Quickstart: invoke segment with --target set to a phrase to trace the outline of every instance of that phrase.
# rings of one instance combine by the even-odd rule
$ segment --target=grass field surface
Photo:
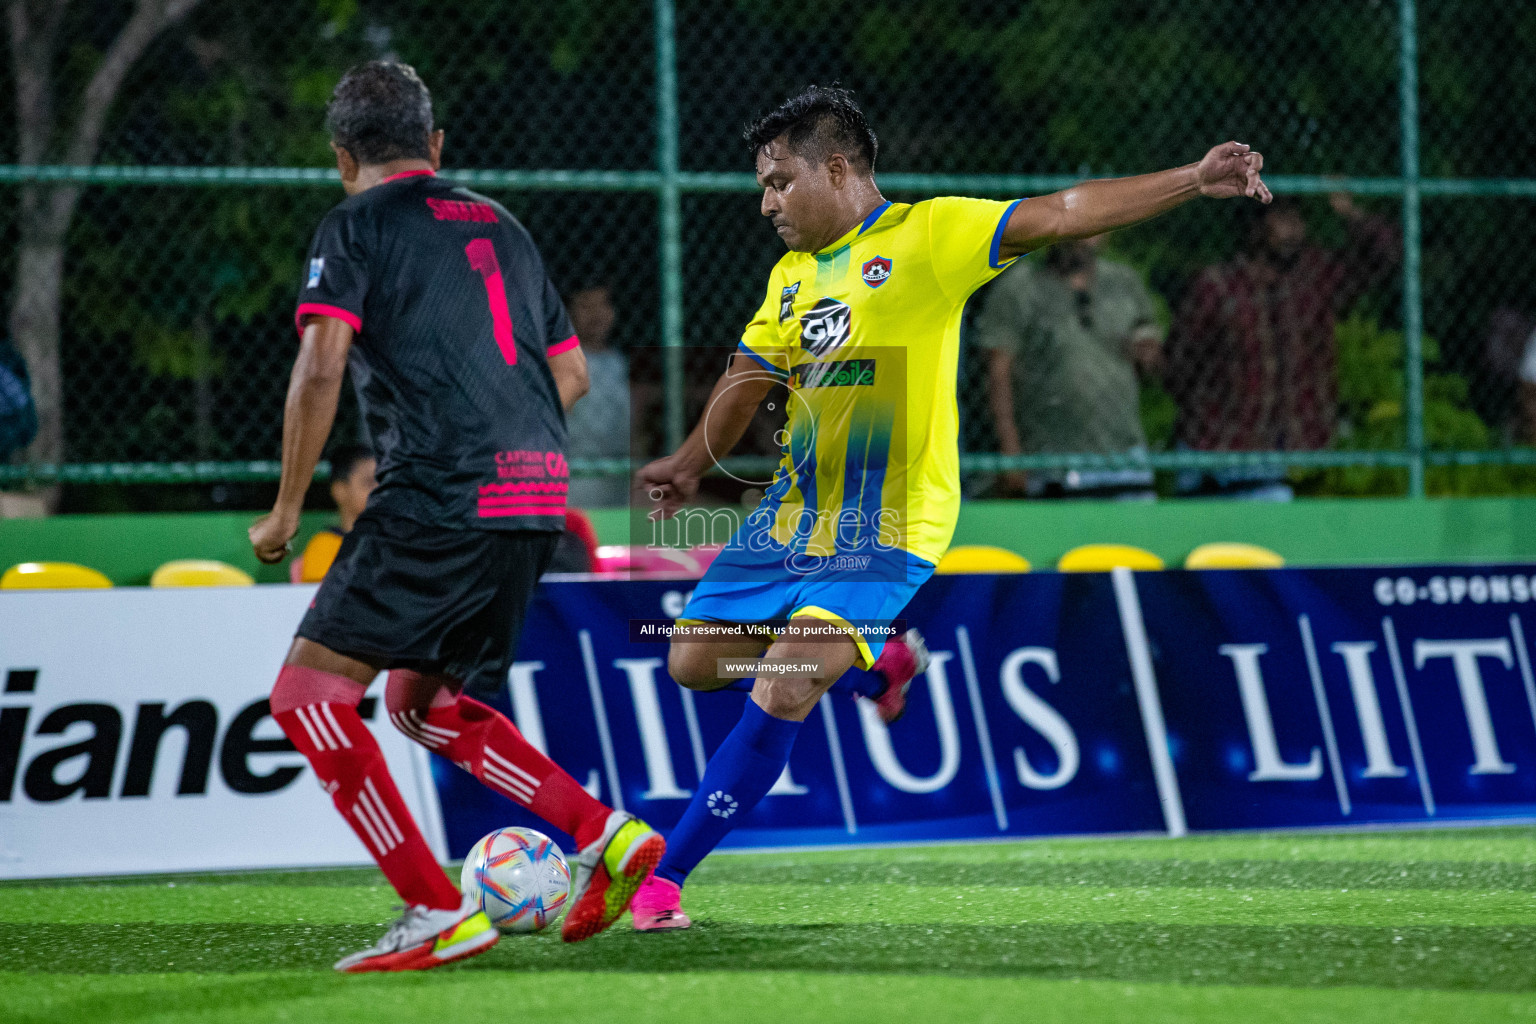
[[[1536,1021],[1536,829],[1051,841],[878,850],[716,856],[698,870],[684,894],[696,926],[688,932],[638,935],[625,922],[587,944],[563,945],[554,928],[538,936],[507,936],[487,955],[421,975],[338,976],[329,967],[336,957],[371,944],[395,915],[393,894],[372,869],[0,884],[0,1021],[397,1021],[484,1020],[669,1022],[722,1021],[1137,1021]]]

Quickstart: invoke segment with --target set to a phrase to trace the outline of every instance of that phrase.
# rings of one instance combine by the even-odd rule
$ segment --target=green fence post
[[[679,135],[676,66],[675,12],[672,0],[655,0],[656,110],[657,166],[662,178],[657,190],[659,228],[661,333],[664,350],[665,435],[669,452],[681,444],[685,432],[684,413],[682,263],[681,217],[679,183]]]
[[[1409,497],[1420,498],[1425,494],[1425,437],[1423,388],[1424,378],[1422,333],[1423,319],[1421,268],[1421,224],[1419,163],[1418,61],[1415,0],[1400,0],[1400,112],[1401,160],[1404,183],[1402,216],[1404,253],[1403,269],[1404,385],[1404,410],[1409,461]]]

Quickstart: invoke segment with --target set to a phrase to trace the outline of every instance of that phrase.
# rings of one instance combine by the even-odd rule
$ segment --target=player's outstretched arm
[[[1260,176],[1264,157],[1243,143],[1227,142],[1212,148],[1201,161],[1169,170],[1126,178],[1092,180],[1046,196],[1024,200],[1016,206],[1004,231],[999,256],[1011,258],[1063,240],[1089,237],[1144,221],[1166,212],[1200,195],[1215,198],[1249,197],[1268,204],[1272,195]]]
[[[253,524],[248,533],[257,558],[265,563],[279,562],[289,551],[289,542],[297,532],[305,496],[333,424],[354,331],[348,323],[326,316],[309,317],[291,376],[284,412],[281,482],[273,510]]]
[[[634,485],[641,500],[660,508],[663,518],[672,516],[696,495],[701,476],[732,451],[750,424],[763,400],[775,384],[782,383],[783,378],[769,373],[750,357],[737,353],[713,389],[700,421],[675,453],[647,464],[636,473]]]

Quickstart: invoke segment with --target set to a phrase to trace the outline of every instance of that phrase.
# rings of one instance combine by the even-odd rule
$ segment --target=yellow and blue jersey
[[[965,198],[938,198],[914,204],[885,203],[846,235],[816,253],[788,252],[774,268],[762,306],[744,332],[738,349],[787,380],[790,389],[788,439],[772,485],[755,516],[777,543],[810,556],[827,556],[879,544],[936,564],[949,546],[959,509],[957,373],[961,317],[967,298],[1011,263],[1000,258],[1001,236],[1015,203]]]

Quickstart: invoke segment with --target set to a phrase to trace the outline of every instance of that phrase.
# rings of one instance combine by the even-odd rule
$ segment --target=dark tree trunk
[[[15,92],[19,164],[37,166],[52,162],[88,167],[96,159],[107,114],[127,74],[158,34],[185,17],[201,0],[136,0],[131,16],[113,40],[82,93],[77,109],[68,112],[61,127],[56,109],[55,62],[61,24],[68,0],[10,0],[6,8]],[[81,193],[79,186],[31,184],[19,189],[19,246],[9,325],[12,339],[27,362],[39,418],[39,434],[26,455],[32,463],[59,463],[65,459],[60,327],[66,235]],[[57,490],[50,489],[49,508],[56,504]]]
[[[23,186],[16,271],[9,324],[11,338],[27,363],[39,420],[39,433],[27,453],[32,463],[58,463],[64,459],[62,371],[59,350],[64,260],[64,236],[80,194],[76,186]]]

